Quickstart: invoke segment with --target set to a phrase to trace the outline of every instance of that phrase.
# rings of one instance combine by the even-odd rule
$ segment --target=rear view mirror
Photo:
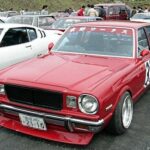
[[[48,46],[48,50],[51,51],[52,47],[53,49],[54,43],[51,42]]]
[[[145,49],[141,51],[140,56],[142,56],[142,57],[147,55],[150,54],[150,51],[146,49]]]

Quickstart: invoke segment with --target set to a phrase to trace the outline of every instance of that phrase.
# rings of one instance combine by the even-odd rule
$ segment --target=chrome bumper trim
[[[46,118],[58,120],[63,121],[70,123],[77,123],[85,125],[99,127],[97,126],[102,126],[104,124],[104,120],[103,119],[96,121],[91,121],[80,119],[73,118],[69,117],[59,116],[49,114],[41,112],[34,111],[23,109],[25,108],[22,108],[11,106],[4,104],[0,104],[0,109],[9,110],[10,110],[20,113],[26,113],[32,115],[34,115]]]

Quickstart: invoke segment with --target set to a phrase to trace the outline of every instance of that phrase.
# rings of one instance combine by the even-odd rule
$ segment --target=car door
[[[143,56],[142,57],[141,53],[143,50],[147,50],[150,51],[150,46],[148,41],[148,37],[146,33],[146,30],[144,28],[140,28],[139,30],[138,28],[138,36],[137,43],[138,41],[137,56],[136,66],[137,80],[139,82],[135,83],[136,85],[134,89],[140,92],[150,85],[150,52]]]
[[[7,30],[2,39],[0,45],[0,69],[11,65],[28,59],[33,57],[32,46],[29,41],[29,40],[26,28],[14,27],[16,28],[11,28]]]
[[[44,54],[48,52],[48,45],[50,42],[49,43],[49,39],[46,38],[46,34],[45,33],[42,29],[28,28],[27,29],[28,34],[30,42],[30,43],[32,46],[33,55],[36,56],[41,55],[39,54]]]

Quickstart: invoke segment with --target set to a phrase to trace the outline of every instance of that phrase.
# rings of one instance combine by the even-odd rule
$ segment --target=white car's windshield
[[[100,27],[73,27],[69,29],[68,30],[63,36],[58,43],[54,46],[53,51],[69,52],[74,53],[92,54],[103,55],[115,56],[128,57],[133,57],[133,31],[130,29],[120,28]]]
[[[85,22],[87,21],[84,19],[75,19],[69,18],[67,19],[60,19],[54,22],[51,27],[53,29],[65,29],[69,27],[74,24]]]
[[[8,15],[8,13],[6,12],[0,12],[0,17],[7,17]]]
[[[39,22],[39,27],[43,28],[44,29],[49,29],[52,24],[55,20],[53,17],[49,16],[40,16],[38,20],[39,21],[38,24]]]
[[[150,13],[139,13],[137,14],[136,14],[131,18],[136,19],[150,19]]]
[[[25,16],[26,17],[20,16],[21,17],[18,16],[14,16],[16,17],[12,17],[7,20],[6,23],[14,23],[23,24],[27,24],[32,25],[34,17],[33,19],[33,17]]]

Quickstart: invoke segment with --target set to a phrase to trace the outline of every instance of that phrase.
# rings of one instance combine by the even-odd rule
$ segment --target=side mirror
[[[150,54],[150,51],[146,49],[145,49],[140,52],[140,56],[142,56],[142,57],[147,55]]]
[[[50,52],[54,45],[55,44],[51,42],[48,46],[48,48],[49,52]]]

